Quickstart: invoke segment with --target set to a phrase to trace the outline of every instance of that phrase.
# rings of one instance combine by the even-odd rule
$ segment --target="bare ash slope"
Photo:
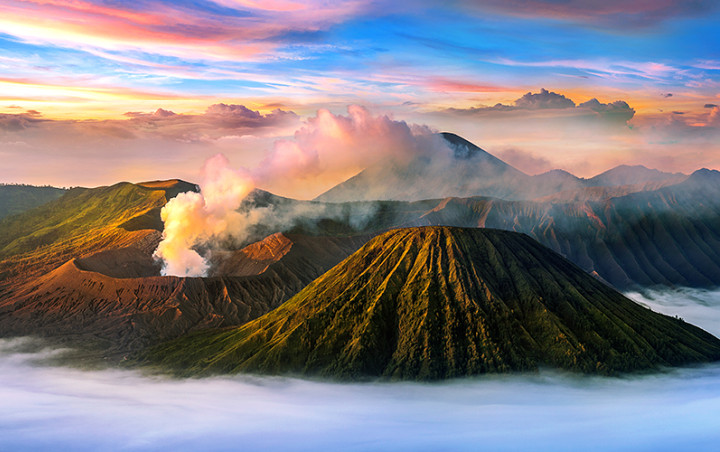
[[[122,353],[199,329],[242,324],[268,312],[295,294],[313,280],[364,244],[368,237],[345,237],[329,238],[277,233],[245,248],[227,253],[215,268],[214,276],[207,278],[160,277],[160,266],[151,256],[161,236],[160,208],[179,192],[195,189],[194,185],[174,180],[134,184],[124,183],[93,189],[75,189],[54,202],[0,222],[0,270],[0,334],[7,336],[28,334],[67,339],[82,344],[89,340],[99,342],[109,350]]]

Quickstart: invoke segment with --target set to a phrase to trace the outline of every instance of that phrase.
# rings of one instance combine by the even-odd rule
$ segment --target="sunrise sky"
[[[281,146],[298,139],[296,132],[329,118],[342,121],[351,105],[364,106],[370,118],[427,126],[430,130],[455,132],[531,175],[559,167],[585,178],[623,163],[689,173],[700,167],[720,168],[720,2],[713,0],[581,0],[393,1],[231,0],[199,1],[132,1],[32,0],[0,2],[0,182],[87,186],[176,177],[195,181],[205,160],[221,151],[237,167],[256,168]],[[356,171],[364,160],[349,158],[347,168],[318,163],[313,174],[294,173],[292,183],[265,186],[288,195],[311,198]]]

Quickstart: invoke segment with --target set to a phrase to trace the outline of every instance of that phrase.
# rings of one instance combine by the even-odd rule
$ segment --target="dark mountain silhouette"
[[[148,355],[150,360],[176,369],[181,373],[246,372],[321,376],[345,379],[376,377],[399,379],[441,379],[491,372],[527,371],[543,366],[582,372],[608,374],[720,359],[720,340],[686,322],[652,312],[628,299],[525,235],[499,230],[428,227],[394,230],[377,237],[275,310],[243,326],[219,331],[206,331],[159,346]]]

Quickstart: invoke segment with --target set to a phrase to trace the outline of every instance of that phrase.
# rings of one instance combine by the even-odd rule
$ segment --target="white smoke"
[[[237,211],[243,200],[254,187],[252,179],[242,171],[232,170],[226,157],[219,154],[207,160],[203,168],[203,179],[200,193],[190,192],[182,193],[169,201],[162,209],[161,216],[164,223],[163,238],[154,254],[158,258],[163,261],[163,275],[190,276],[205,276],[209,268],[208,256],[201,256],[196,248],[218,237],[226,234],[229,229],[242,222],[243,218]]]
[[[324,206],[308,204],[290,209],[267,207],[243,213],[237,212],[243,200],[255,186],[278,188],[282,191],[308,195],[307,187],[311,187],[314,195],[342,181],[382,158],[398,161],[421,155],[449,155],[451,152],[446,143],[425,126],[409,125],[382,115],[375,116],[363,107],[349,106],[347,116],[333,114],[327,110],[320,110],[295,133],[293,140],[278,140],[263,161],[254,169],[233,170],[226,156],[219,154],[206,161],[199,193],[184,193],[169,201],[161,213],[165,226],[162,240],[154,254],[163,261],[163,274],[179,276],[206,276],[210,267],[211,247],[230,237],[242,243],[248,226],[262,222],[273,225],[290,225],[293,219],[305,215],[317,216],[324,212],[332,214]],[[372,210],[367,206],[360,206],[356,214],[362,210]],[[362,219],[350,218],[357,223]]]

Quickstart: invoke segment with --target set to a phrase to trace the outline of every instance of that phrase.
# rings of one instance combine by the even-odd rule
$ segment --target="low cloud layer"
[[[641,292],[633,292],[625,294],[631,299],[657,312],[672,316],[677,316],[682,318],[686,321],[702,328],[720,338],[720,292],[691,289],[679,289],[666,291],[652,290],[645,290]]]
[[[516,148],[507,148],[496,151],[496,156],[507,163],[524,172],[531,175],[538,174],[552,170],[554,168],[550,160]]]
[[[198,170],[206,159],[219,152],[230,153],[241,158],[249,165],[259,162],[274,140],[293,133],[301,124],[300,117],[293,112],[279,109],[264,113],[239,105],[219,103],[209,106],[203,114],[179,114],[160,108],[151,113],[127,112],[124,119],[108,120],[50,120],[35,112],[0,115],[0,148],[4,161],[0,174],[0,181],[45,185],[70,186],[79,185],[90,186],[107,185],[125,180],[138,181],[177,178],[196,181]]]
[[[696,108],[682,108],[682,115],[672,113],[676,108],[635,114],[633,106],[623,101],[575,100],[570,94],[542,90],[521,95],[516,101],[470,108],[438,110],[394,118],[353,105],[348,111],[323,109],[307,118],[285,109],[258,111],[243,105],[217,103],[198,114],[180,114],[161,108],[148,112],[130,112],[120,120],[73,120],[49,119],[34,111],[0,115],[0,154],[3,158],[0,182],[66,186],[98,186],[120,182],[180,178],[193,182],[201,181],[199,171],[205,160],[221,152],[237,166],[256,169],[258,174],[265,172],[257,186],[284,196],[309,200],[382,158],[400,158],[396,150],[428,149],[434,146],[419,142],[417,137],[430,136],[433,129],[453,132],[470,140],[489,152],[500,157],[512,148],[520,161],[538,160],[532,165],[517,164],[521,169],[532,173],[560,168],[582,177],[591,177],[620,164],[643,165],[665,171],[690,173],[701,167],[720,168],[720,109],[713,103],[698,103]],[[318,131],[333,129],[336,136]],[[682,99],[679,93],[672,102]],[[432,124],[432,128],[416,124]]]
[[[445,130],[450,130],[476,143],[489,152],[502,158],[506,152],[525,172],[534,173],[555,169],[567,170],[577,176],[589,178],[619,165],[640,165],[668,172],[690,173],[702,167],[720,168],[720,111],[714,104],[690,98],[684,93],[675,93],[665,109],[650,108],[640,103],[637,107],[623,100],[592,99],[579,101],[569,94],[542,89],[538,92],[529,92],[514,101],[463,108],[449,108],[426,113],[423,120]],[[684,107],[680,110],[678,102],[682,102]],[[541,159],[533,164],[532,159]],[[684,114],[674,114],[681,110]]]
[[[51,349],[36,353],[18,352],[18,340],[0,341],[0,397],[4,403],[0,415],[1,443],[6,450],[73,451],[119,450],[130,451],[174,450],[230,451],[235,450],[294,451],[340,450],[351,451],[475,451],[480,443],[484,449],[498,451],[532,450],[539,451],[637,451],[714,450],[720,437],[717,427],[717,408],[720,401],[720,369],[718,365],[632,378],[603,378],[571,376],[546,372],[525,376],[494,376],[430,384],[396,383],[336,384],[291,379],[242,376],[238,377],[177,380],[143,376],[136,372],[115,370],[87,371],[38,365],[34,360],[56,354]]]
[[[129,112],[124,115],[131,119],[127,121],[102,121],[108,124],[127,130],[128,134],[143,133],[153,133],[173,140],[196,141],[207,141],[225,136],[249,133],[256,133],[265,129],[287,126],[293,126],[299,124],[299,117],[294,112],[276,109],[269,113],[265,114],[250,109],[243,105],[218,103],[210,105],[204,114],[177,114],[171,111],[160,108],[153,113]]]

